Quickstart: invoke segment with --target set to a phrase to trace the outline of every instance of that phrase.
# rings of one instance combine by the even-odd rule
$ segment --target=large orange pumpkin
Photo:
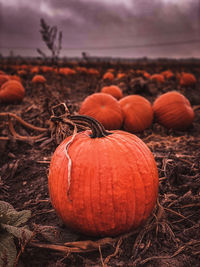
[[[122,125],[123,119],[123,114],[119,104],[117,100],[112,96],[108,94],[104,93],[94,93],[85,98],[80,107],[79,113],[83,115],[87,115],[92,117],[96,119],[102,123],[105,128],[109,130],[114,129],[120,129]]]
[[[0,101],[5,102],[11,102],[9,103],[20,101],[24,98],[25,90],[22,84],[19,82],[15,80],[9,80],[2,85],[0,89]]]
[[[154,114],[157,121],[159,123],[165,127],[169,129],[184,130],[189,127],[192,123],[194,119],[194,112],[191,106],[189,101],[185,96],[180,93],[175,91],[171,91],[164,94],[158,97],[155,101],[153,105]]]
[[[112,95],[114,97],[118,100],[122,98],[123,96],[122,90],[117,86],[115,85],[111,85],[109,86],[104,86],[101,90],[102,93],[106,93]]]
[[[137,95],[130,95],[123,98],[119,101],[119,103],[124,114],[124,122],[123,126],[125,130],[133,133],[138,132],[140,132],[151,126],[153,118],[153,111],[151,103],[145,98],[141,96]]]
[[[66,225],[74,230],[88,235],[97,236],[115,236],[130,231],[145,222],[148,217],[154,208],[158,193],[158,173],[155,161],[151,152],[144,142],[136,136],[127,132],[119,131],[106,132],[105,130],[99,130],[100,126],[98,122],[94,127],[94,133],[89,130],[78,133],[72,141],[72,136],[66,138],[57,148],[52,157],[49,172],[48,183],[51,202],[58,215]]]

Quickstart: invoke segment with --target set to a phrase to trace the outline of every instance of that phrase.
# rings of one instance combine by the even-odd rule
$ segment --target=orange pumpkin
[[[156,82],[159,83],[164,83],[165,81],[164,76],[161,74],[154,74],[152,75],[151,76],[151,80]]]
[[[72,142],[72,137],[67,137],[57,148],[52,157],[49,172],[48,183],[51,202],[58,215],[66,225],[74,230],[87,235],[96,236],[114,236],[131,231],[144,223],[151,213],[155,205],[158,194],[158,173],[155,161],[151,152],[144,142],[136,136],[127,132],[119,131],[106,132],[99,124],[95,122],[97,124],[92,126],[93,132],[89,130],[82,132],[78,132]],[[72,116],[71,119],[76,118],[81,116]],[[66,156],[66,148],[68,156]]]
[[[76,71],[70,68],[66,67],[62,68],[59,69],[59,74],[61,74],[65,76],[70,76],[76,74]]]
[[[112,81],[114,78],[114,74],[110,72],[106,72],[103,76],[103,80],[108,80]]]
[[[95,93],[85,98],[80,107],[79,113],[83,115],[87,115],[92,117],[96,119],[102,123],[105,128],[109,130],[114,129],[120,129],[123,121],[123,114],[119,104],[117,100],[112,96],[108,94],[102,93]]]
[[[41,68],[42,72],[46,73],[49,72],[50,73],[54,71],[53,67],[49,66],[41,66]]]
[[[10,79],[9,75],[4,74],[0,74],[0,86],[2,86],[2,84],[3,84],[9,80],[10,80]]]
[[[170,79],[173,77],[174,77],[174,75],[172,71],[170,70],[165,70],[167,71],[163,71],[161,74],[165,77],[163,78]]]
[[[111,95],[117,99],[118,100],[122,98],[123,96],[122,90],[117,86],[113,85],[109,86],[104,86],[101,90],[102,93],[106,93]]]
[[[122,79],[126,78],[126,74],[124,73],[118,73],[117,75],[117,79]]]
[[[86,74],[88,71],[86,67],[77,66],[76,68],[76,72],[77,71],[83,74]]]
[[[191,73],[187,73],[183,72],[181,75],[180,80],[179,82],[181,86],[188,86],[193,85],[197,83],[196,77]]]
[[[22,84],[19,82],[15,80],[9,80],[1,86],[0,91],[0,100],[1,102],[5,102],[10,103],[20,101],[24,98],[25,90]]]
[[[39,73],[39,66],[33,66],[30,68],[30,72],[33,74],[35,74]]]
[[[150,79],[151,77],[151,76],[148,72],[144,71],[143,72],[143,77],[147,78],[145,79]]]
[[[46,83],[46,78],[42,75],[35,75],[32,79],[32,83],[37,84],[42,84]]]
[[[141,96],[137,95],[130,95],[123,98],[119,101],[119,103],[124,114],[124,122],[123,126],[125,130],[133,133],[138,132],[140,132],[151,126],[153,118],[153,111],[151,103],[145,98]]]
[[[93,68],[89,68],[87,71],[88,74],[95,76],[99,76],[99,74],[100,74],[98,70]]]
[[[158,97],[155,101],[153,105],[154,114],[157,121],[159,123],[165,127],[169,129],[184,130],[188,128],[192,123],[194,119],[194,112],[191,106],[189,101],[185,96],[180,93],[175,91],[171,91],[164,94]]]
[[[15,75],[11,75],[9,76],[11,80],[15,80],[21,82],[21,78],[19,76]]]
[[[27,75],[27,71],[25,70],[18,70],[17,73],[18,75],[23,76]]]

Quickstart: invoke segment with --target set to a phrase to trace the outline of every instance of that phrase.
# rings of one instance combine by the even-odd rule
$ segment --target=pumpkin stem
[[[64,124],[74,124],[80,127],[86,127],[90,128],[92,132],[91,137],[92,138],[99,138],[104,137],[111,134],[110,132],[106,131],[102,124],[97,120],[89,116],[85,115],[71,115],[67,106],[65,103],[60,103],[62,104],[57,105],[52,108],[52,112],[53,116],[51,117],[51,121],[56,122],[60,122]]]
[[[97,120],[89,116],[85,115],[71,115],[67,117],[77,125],[83,125],[90,128],[92,131],[91,138],[99,138],[104,137],[111,134],[110,132],[106,131],[102,124]]]

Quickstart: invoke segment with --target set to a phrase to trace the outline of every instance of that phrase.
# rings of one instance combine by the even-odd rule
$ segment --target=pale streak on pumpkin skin
[[[72,164],[71,159],[68,153],[68,149],[70,145],[73,141],[77,133],[77,128],[75,124],[73,124],[74,126],[74,130],[73,134],[71,138],[68,142],[65,147],[65,154],[68,160],[68,186],[67,195],[69,192],[71,181],[71,169],[72,165],[71,167]]]

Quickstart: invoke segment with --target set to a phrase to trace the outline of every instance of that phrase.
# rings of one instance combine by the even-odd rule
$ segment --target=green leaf
[[[31,214],[32,213],[28,210],[24,210],[19,212],[14,209],[13,206],[6,202],[2,201],[0,201],[0,224],[2,223],[15,226],[20,226],[20,225],[25,223],[30,218]]]
[[[0,237],[0,266],[5,267],[13,267],[16,259],[17,253],[16,248],[14,242],[13,236],[9,234],[1,234]]]

